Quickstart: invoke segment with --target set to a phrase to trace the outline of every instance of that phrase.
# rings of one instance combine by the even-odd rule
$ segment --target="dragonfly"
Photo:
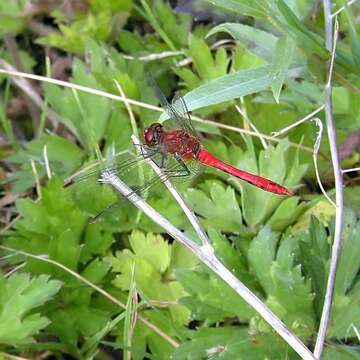
[[[106,164],[92,172],[86,173],[72,179],[71,183],[87,179],[93,175],[99,176],[102,170],[110,170],[129,185],[133,191],[128,197],[135,193],[141,195],[155,185],[171,178],[191,178],[200,172],[203,166],[209,166],[271,193],[284,196],[293,196],[292,191],[282,185],[271,180],[240,169],[219,159],[204,147],[197,132],[193,126],[190,113],[182,96],[176,95],[170,104],[159,88],[155,87],[155,92],[162,107],[167,114],[168,120],[163,124],[155,122],[143,130],[143,143],[137,145],[139,152],[139,156],[122,157],[113,164]],[[139,168],[144,160],[153,161],[162,171],[163,176],[153,175],[146,178]],[[113,203],[96,216],[96,220],[106,209],[114,207],[117,203]]]

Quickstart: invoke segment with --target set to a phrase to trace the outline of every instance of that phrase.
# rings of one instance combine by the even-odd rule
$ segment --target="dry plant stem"
[[[359,329],[358,329],[352,324],[351,326],[358,339],[359,343],[360,341],[360,334]]]
[[[48,179],[51,179],[52,175],[50,167],[50,165],[47,152],[47,145],[44,145],[43,150],[43,155],[45,167],[46,172]]]
[[[123,54],[124,59],[133,60],[137,60],[146,62],[151,61],[163,59],[168,57],[172,57],[182,55],[184,55],[184,51],[163,51],[165,52],[155,53],[152,54],[136,57]]]
[[[26,265],[25,262],[24,262],[13,268],[8,272],[3,275],[5,279],[9,277],[19,270],[20,269],[24,267]]]
[[[98,292],[109,300],[116,305],[123,309],[127,309],[125,305],[113,296],[93,283],[91,282],[74,271],[68,268],[62,264],[54,260],[46,258],[47,257],[32,254],[6,246],[0,245],[0,249],[14,253],[20,254],[26,257],[28,257],[49,263],[58,267],[70,274],[93,289]],[[180,346],[177,342],[148,320],[142,316],[138,315],[138,319],[144,323],[148,327],[174,347]]]
[[[36,188],[37,195],[40,200],[42,196],[41,193],[41,186],[39,178],[36,167],[34,160],[32,160],[30,161],[32,170],[34,177]]]
[[[124,91],[119,82],[115,79],[114,78],[114,82],[122,98],[124,98],[124,104],[129,115],[131,125],[133,134],[134,134],[138,137],[139,137],[138,130],[135,117],[127,98]]]
[[[173,185],[170,180],[166,179],[160,168],[150,159],[145,159],[152,168],[157,175],[161,178],[165,178],[164,184],[182,209],[189,220],[195,231],[199,237],[201,241],[203,246],[207,246],[210,247],[209,241],[206,234],[202,229],[195,215],[188,206],[185,201]],[[139,139],[138,139],[133,134],[131,138],[135,146],[140,145]]]
[[[313,354],[308,349],[301,341],[287,329],[283,322],[272,313],[262,302],[259,298],[258,298],[217,259],[211,246],[206,245],[199,246],[187,236],[158,213],[151,207],[140,197],[110,171],[103,171],[101,181],[111,185],[124,196],[128,198],[135,206],[141,210],[157,224],[163,228],[167,233],[187,248],[222,279],[244,299],[250,306],[254,308],[265,321],[269,323],[280,336],[304,359],[314,360]]]
[[[24,79],[20,79],[14,78],[13,80],[14,84],[24,92],[40,109],[44,109],[44,104],[42,98],[33,87],[30,82]],[[4,60],[0,59],[0,64],[5,70],[0,69],[0,73],[9,74],[14,73],[18,73],[14,67],[4,61]],[[52,124],[55,129],[60,121],[58,115],[54,111],[48,110],[47,115]],[[36,80],[36,75],[31,74],[27,74],[28,76],[22,76],[20,77],[28,78]],[[18,72],[21,74],[25,74],[25,73]]]
[[[346,4],[337,10],[336,12],[331,15],[334,18],[335,17],[345,9],[345,7],[349,6],[356,2],[358,0],[349,0]]]
[[[335,18],[335,30],[333,35],[333,26],[331,12],[331,0],[323,0],[325,23],[325,35],[326,47],[331,53],[331,59],[329,63],[328,78],[325,87],[325,115],[329,142],[332,161],[334,172],[336,196],[335,201],[336,205],[335,224],[334,238],[332,247],[328,279],[325,297],[319,329],[314,351],[315,358],[320,359],[323,350],[326,333],[328,327],[335,283],[336,270],[341,248],[341,239],[343,224],[343,179],[342,174],[336,141],[336,133],[333,120],[332,107],[332,71],[334,62],[336,42],[338,33],[337,22]]]
[[[268,145],[267,145],[265,140],[263,136],[258,130],[256,127],[248,117],[245,110],[244,112],[241,107],[237,105],[235,105],[236,110],[239,112],[239,113],[245,120],[250,126],[254,132],[258,134],[259,139],[264,149],[267,149]]]
[[[355,172],[360,171],[360,167],[356,168],[351,168],[342,170],[342,173]]]
[[[292,129],[309,120],[315,115],[324,109],[326,107],[323,105],[318,108],[301,119],[282,129],[278,131],[274,132],[272,132],[272,136],[277,136],[275,137],[282,135]]]
[[[322,137],[323,129],[323,125],[320,119],[318,118],[314,118],[313,121],[315,121],[319,129],[317,137],[314,146],[313,160],[316,177],[319,186],[322,192],[328,201],[336,208],[335,204],[332,200],[327,194],[322,184],[322,183],[319,172],[317,161],[318,152],[320,147]]]
[[[165,111],[161,107],[155,106],[131,99],[125,99],[121,96],[116,95],[103,91],[76,84],[71,83],[43,76],[25,73],[13,70],[4,66],[5,62],[0,59],[0,64],[6,69],[0,69],[0,73],[32,79],[39,81],[51,83],[57,85],[82,91],[92,94],[105,97],[114,100],[123,102],[127,100],[129,104],[152,110],[161,112]],[[205,119],[192,115],[191,119],[197,122],[220,128],[240,133],[248,134],[249,135],[259,137],[259,134],[255,132],[228,125]],[[314,152],[312,148],[291,142],[289,142],[289,145],[311,153]],[[280,140],[271,136],[261,134],[261,137],[270,141],[278,143]],[[50,119],[50,114],[57,115],[53,112],[48,111],[49,117]],[[323,154],[319,154],[324,158],[326,158]]]

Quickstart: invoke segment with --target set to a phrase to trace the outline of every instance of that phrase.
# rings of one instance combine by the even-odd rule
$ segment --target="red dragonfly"
[[[144,141],[148,149],[155,150],[160,153],[165,157],[170,154],[176,159],[183,169],[183,175],[190,175],[190,171],[186,165],[187,161],[192,160],[217,169],[236,177],[264,190],[270,192],[280,195],[292,196],[293,192],[281,185],[268,179],[262,177],[237,168],[220,160],[204,148],[192,124],[189,111],[183,98],[177,95],[173,100],[172,104],[169,103],[158,87],[154,87],[162,106],[167,113],[169,117],[176,124],[174,129],[166,130],[162,124],[158,123],[154,123],[144,129]]]
[[[161,104],[170,119],[165,121],[171,127],[166,127],[157,122],[144,129],[143,137],[144,143],[139,146],[140,156],[122,158],[114,164],[100,166],[97,170],[83,174],[72,179],[71,183],[86,179],[94,175],[98,177],[102,170],[109,169],[130,186],[136,194],[145,192],[153,185],[170,178],[181,177],[189,177],[198,172],[201,164],[213,167],[245,181],[266,191],[281,195],[290,196],[294,194],[285,187],[270,180],[237,168],[220,160],[204,148],[191,122],[190,115],[185,102],[181,96],[176,96],[170,104],[157,86],[153,84],[154,89]],[[162,169],[163,177],[153,176],[147,179],[140,175],[139,165],[143,163],[145,158],[154,162]],[[117,202],[108,206],[105,210],[114,206]]]

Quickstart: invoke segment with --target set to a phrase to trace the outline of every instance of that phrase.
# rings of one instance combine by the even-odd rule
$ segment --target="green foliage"
[[[34,312],[56,295],[61,287],[61,282],[56,280],[50,280],[49,276],[43,275],[33,278],[26,274],[15,274],[8,278],[0,277],[0,345],[10,345],[15,346],[34,342],[34,336],[47,327],[50,321],[39,312]]]
[[[105,132],[106,127],[110,117],[111,109],[110,100],[93,95],[80,92],[75,92],[70,89],[62,89],[51,84],[45,84],[46,98],[51,105],[61,116],[61,120],[68,129],[73,132],[79,140],[88,150],[92,150],[97,142],[101,139]],[[87,73],[83,63],[76,61],[73,67],[73,76],[76,83],[95,88],[100,88],[94,77]]]
[[[242,327],[236,327],[226,326],[219,328],[206,328],[198,330],[192,334],[191,340],[185,342],[179,347],[175,351],[173,355],[173,359],[185,359],[189,360],[202,358],[221,359],[237,359],[242,360],[256,358],[279,359],[279,356],[292,359],[297,357],[287,348],[276,337],[271,334],[260,334],[250,335],[247,329]]]
[[[44,73],[95,89],[129,98],[133,118],[124,102],[50,84],[42,84],[44,103],[37,116],[28,110],[21,91],[12,86],[15,82],[1,74],[0,125],[4,131],[0,147],[0,158],[5,161],[0,177],[5,177],[1,203],[2,223],[8,225],[14,216],[20,217],[0,235],[5,245],[40,257],[36,258],[1,252],[0,262],[5,274],[14,269],[15,275],[0,278],[0,350],[22,357],[36,357],[49,350],[55,358],[89,359],[106,357],[110,348],[122,350],[122,357],[158,359],[299,359],[296,355],[262,318],[219,278],[133,206],[120,198],[110,187],[96,183],[100,168],[121,164],[137,153],[129,137],[134,134],[141,138],[144,128],[155,121],[165,121],[167,114],[160,115],[145,105],[158,105],[158,100],[145,75],[150,72],[169,100],[175,91],[182,93],[189,109],[212,121],[193,122],[203,134],[202,144],[224,162],[283,184],[295,192],[293,197],[276,196],[207,166],[192,182],[175,183],[207,233],[217,256],[228,269],[264,302],[309,348],[313,348],[320,320],[328,275],[335,210],[318,192],[313,175],[311,152],[318,130],[311,122],[287,132],[288,138],[277,143],[243,134],[256,129],[266,136],[291,124],[323,105],[329,53],[325,48],[323,12],[315,9],[311,0],[287,1],[212,0],[178,4],[190,13],[178,13],[165,0],[131,0],[71,2],[65,6],[52,2],[0,1],[2,59],[29,72]],[[360,286],[359,282],[360,254],[358,178],[351,173],[345,175],[345,204],[350,208],[345,211],[342,252],[339,262],[324,359],[358,359]],[[342,167],[359,167],[360,154],[350,141],[349,132],[357,133],[360,127],[359,80],[359,33],[356,22],[360,7],[355,3],[344,8],[338,18],[341,32],[337,44],[333,78],[333,111],[341,154],[352,151],[342,162]],[[147,201],[188,236],[196,238],[188,220],[162,185],[145,194]],[[318,160],[323,183],[329,194],[333,183],[328,142],[324,136]],[[143,172],[127,171],[121,175],[134,188],[153,174],[149,169],[135,166]],[[63,189],[63,181],[81,168],[90,170],[83,180]],[[68,272],[72,271],[101,288],[100,292]],[[332,12],[344,5],[344,1],[335,1]],[[89,220],[107,208],[94,224]],[[57,121],[48,122],[49,109]],[[45,261],[44,257],[69,269]],[[323,111],[315,115],[324,120]]]
[[[203,225],[206,227],[213,227],[223,231],[232,232],[240,231],[243,227],[242,222],[242,216],[240,208],[236,198],[234,189],[230,187],[224,188],[221,184],[214,182],[208,182],[203,185],[203,190],[197,189],[189,189],[186,194],[186,198],[191,208],[204,218]],[[209,195],[205,192],[209,191]]]
[[[14,175],[12,181],[14,185],[13,192],[19,192],[24,191],[34,185],[35,179],[31,165],[31,161],[34,161],[38,175],[41,178],[45,177],[46,172],[44,155],[44,149],[46,149],[46,155],[51,165],[51,170],[60,176],[67,176],[74,172],[79,167],[84,156],[83,151],[63,137],[59,137],[55,135],[43,135],[38,138],[26,144],[25,148],[20,150],[16,153],[8,157],[9,161],[19,166],[19,170]]]
[[[313,297],[311,293],[310,283],[303,276],[301,272],[301,266],[294,263],[294,251],[299,241],[290,236],[283,238],[279,246],[275,256],[275,251],[278,239],[276,235],[270,232],[268,227],[265,227],[251,243],[248,254],[251,267],[258,278],[266,294],[267,299],[266,303],[299,337],[306,339],[312,334],[315,329],[315,316],[312,301]],[[268,326],[262,320],[258,325],[259,329],[267,328]],[[263,269],[267,269],[266,273]]]
[[[191,22],[189,15],[180,13],[176,15],[168,3],[158,0],[153,1],[153,5],[151,9],[146,0],[141,0],[141,3],[144,10],[144,16],[166,44],[170,50],[175,50],[187,44],[188,33],[189,33]]]
[[[156,235],[149,233],[146,235],[138,231],[134,231],[129,238],[130,247],[132,251],[125,249],[116,253],[115,256],[108,257],[107,260],[111,263],[113,271],[116,275],[113,284],[118,288],[124,291],[130,290],[133,283],[136,289],[141,296],[145,305],[152,306],[151,302],[155,308],[145,311],[146,317],[151,318],[159,327],[173,336],[181,330],[181,325],[188,322],[188,310],[182,305],[177,303],[179,298],[185,296],[186,293],[180,283],[174,279],[174,272],[175,268],[182,267],[188,268],[196,265],[197,261],[190,254],[177,244],[169,245],[160,235]],[[142,324],[136,327],[135,339],[133,344],[134,348],[142,348],[141,342],[145,341],[154,353],[164,354],[165,349],[171,350],[165,342],[155,334],[144,329]],[[162,310],[156,310],[157,305],[163,303],[166,307]],[[142,331],[145,331],[145,338],[139,337]]]
[[[258,92],[265,89],[270,85],[272,80],[267,67],[258,67],[254,69],[242,70],[233,74],[228,74],[207,83],[186,94],[184,97],[189,110],[190,111],[217,104],[242,96]],[[160,119],[167,119],[166,115],[163,115]]]
[[[354,213],[349,211],[346,215],[343,233],[343,243],[341,256],[339,262],[335,287],[334,309],[332,315],[332,320],[328,335],[338,338],[355,337],[357,336],[354,330],[360,328],[360,320],[358,316],[360,309],[360,288],[359,277],[357,276],[360,266],[360,251],[359,247],[360,239],[360,224]]]
[[[25,0],[13,2],[3,1],[0,2],[0,20],[2,25],[0,32],[0,36],[3,36],[7,34],[15,34],[19,33],[24,30],[25,22],[23,15],[23,13],[26,2]]]
[[[113,240],[110,232],[95,230],[86,232],[83,245],[82,236],[87,222],[86,217],[75,204],[69,192],[62,189],[62,183],[57,179],[53,179],[43,191],[42,201],[37,203],[23,199],[18,201],[17,206],[22,218],[15,226],[15,231],[9,237],[7,245],[16,248],[20,248],[32,254],[46,254],[51,259],[59,262],[70,269],[77,271],[83,276],[94,283],[98,283],[103,280],[109,269],[109,264],[97,256],[104,256]],[[35,274],[45,273],[53,276],[66,283],[67,287],[63,288],[55,302],[47,310],[47,316],[52,322],[49,327],[50,333],[62,339],[67,346],[74,346],[80,334],[89,336],[100,329],[106,320],[108,313],[91,300],[91,295],[94,291],[85,287],[79,287],[79,283],[74,277],[51,265],[37,260],[29,259],[26,263],[25,270]],[[96,233],[102,237],[104,243],[93,245],[93,237]],[[62,304],[60,309],[58,303]]]
[[[53,32],[48,35],[41,37],[36,41],[40,44],[54,47],[76,54],[83,54],[86,48],[86,44],[89,39],[105,42],[111,40],[111,38],[126,22],[128,15],[127,11],[129,11],[132,5],[132,0],[103,1],[95,0],[90,0],[90,9],[93,13],[82,14],[78,14],[72,22],[70,26],[66,25],[66,22],[62,13],[53,12],[53,16],[58,25],[61,33],[57,33]]]
[[[131,274],[131,265],[135,266],[135,280],[138,290],[148,299],[155,301],[175,301],[185,294],[178,282],[172,279],[172,273],[174,270],[171,266],[171,259],[172,253],[176,254],[179,250],[179,246],[171,246],[167,244],[161,236],[149,233],[146,237],[142,232],[134,231],[129,239],[130,245],[133,252],[126,249],[120,252],[116,253],[115,257],[109,257],[108,259],[111,263],[114,271],[118,274],[114,280],[114,285],[123,290],[128,290],[130,286]],[[182,306],[174,305],[168,308],[175,322],[182,323],[185,319],[186,312]]]

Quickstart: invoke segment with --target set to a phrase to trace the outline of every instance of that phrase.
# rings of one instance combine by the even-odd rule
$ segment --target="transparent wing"
[[[96,181],[97,179],[105,169],[109,170],[113,172],[119,176],[126,172],[130,172],[134,168],[139,167],[145,159],[150,158],[161,168],[162,157],[161,153],[152,149],[150,149],[144,145],[139,145],[140,149],[140,154],[136,155],[131,153],[121,155],[117,157],[111,161],[98,161],[93,163],[82,169],[67,179],[65,183],[65,187],[77,183],[84,181]],[[146,151],[141,150],[145,148]]]
[[[199,137],[193,125],[188,108],[184,99],[181,95],[177,93],[174,97],[172,101],[171,108],[172,108],[171,112],[175,114],[176,118],[179,118],[184,127],[188,130],[190,134],[198,138]]]
[[[118,200],[109,204],[95,216],[91,218],[90,222],[96,222],[102,218],[106,214],[113,212],[127,200],[131,200],[134,195],[144,196],[145,194],[149,194],[151,188],[151,193],[161,184],[165,181],[171,179],[181,179],[188,181],[194,176],[194,169],[191,170],[181,160],[176,159],[172,156],[167,156],[162,160],[163,168],[161,176],[149,172],[148,175],[141,184],[129,183],[126,174],[118,175],[133,191],[125,197],[121,196],[119,193],[115,192],[118,198]],[[156,162],[153,157],[150,160]]]
[[[169,118],[170,122],[174,122],[173,127],[186,129],[192,136],[198,137],[197,133],[193,126],[190,118],[190,114],[188,110],[185,102],[182,96],[178,94],[175,95],[171,103],[169,103],[165,96],[157,84],[153,77],[149,74],[147,74],[147,78],[155,93],[162,107],[167,114]]]

